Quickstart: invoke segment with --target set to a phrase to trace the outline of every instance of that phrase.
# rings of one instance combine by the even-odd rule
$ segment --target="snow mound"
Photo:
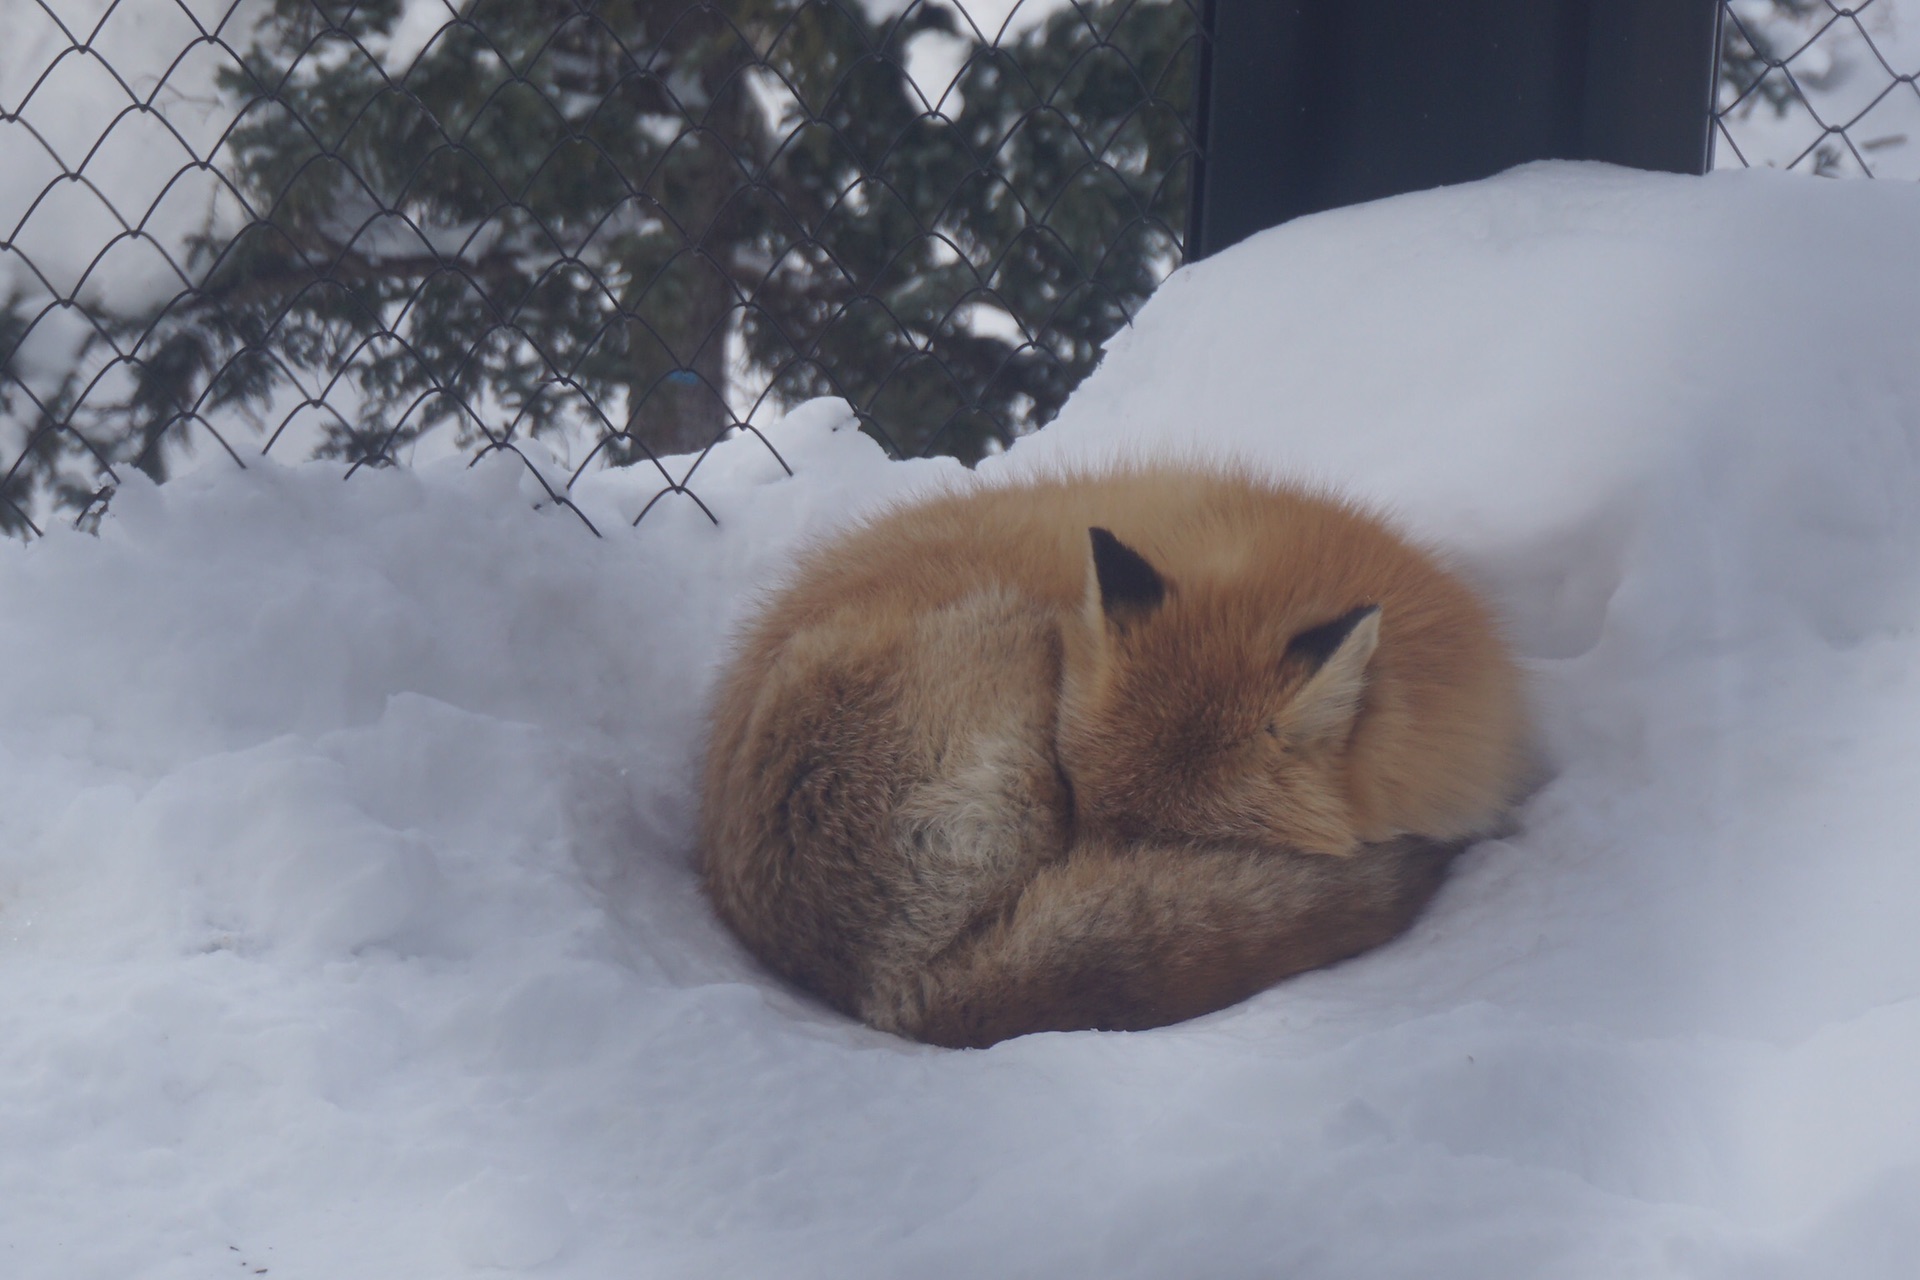
[[[701,706],[734,624],[802,546],[876,506],[957,481],[952,462],[889,463],[835,402],[807,404],[767,432],[793,476],[750,434],[717,448],[691,482],[720,523],[672,493],[630,529],[659,484],[639,469],[585,480],[577,500],[605,537],[547,506],[517,460],[355,476],[322,465],[205,471],[160,488],[129,482],[100,532],[0,547],[0,1260],[20,1277],[382,1276],[1702,1276],[1905,1276],[1920,1242],[1911,1207],[1920,1193],[1920,849],[1920,340],[1919,189],[1744,172],[1694,180],[1561,163],[1297,221],[1173,277],[1055,424],[980,469],[991,478],[1141,455],[1230,459],[1338,484],[1448,551],[1502,606],[1532,673],[1551,776],[1510,839],[1480,845],[1408,938],[1205,1019],[1141,1034],[1043,1034],[973,1053],[932,1050],[869,1032],[781,990],[713,922],[689,869]]]

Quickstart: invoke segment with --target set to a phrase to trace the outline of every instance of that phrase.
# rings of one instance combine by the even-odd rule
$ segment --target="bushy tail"
[[[1327,965],[1377,945],[1404,931],[1434,894],[1459,847],[1409,838],[1368,846],[1348,857],[1179,847],[1077,848],[1067,860],[1041,871],[1007,913],[972,930],[921,971],[882,985],[864,1015],[877,1026],[947,1047],[980,1047],[1039,1030],[1142,1029],[1191,1018],[1232,1004],[1292,974]]]

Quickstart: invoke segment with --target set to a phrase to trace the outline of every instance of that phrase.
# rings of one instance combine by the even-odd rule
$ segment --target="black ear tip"
[[[1290,641],[1287,647],[1288,656],[1306,659],[1316,667],[1326,661],[1364,621],[1382,612],[1379,604],[1360,605],[1331,621],[1301,632]]]
[[[1148,561],[1123,543],[1106,528],[1090,527],[1089,532],[1096,578],[1100,590],[1103,609],[1112,614],[1117,609],[1147,609],[1158,605],[1165,596],[1165,584]]]

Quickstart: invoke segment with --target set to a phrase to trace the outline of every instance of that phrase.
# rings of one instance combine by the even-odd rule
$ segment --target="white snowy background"
[[[720,525],[674,496],[628,529],[657,482],[642,472],[591,475],[576,492],[604,539],[538,496],[517,459],[354,476],[327,464],[211,466],[157,489],[130,476],[99,532],[0,544],[0,1274],[25,1278],[818,1277],[1911,1277],[1920,1240],[1920,526],[1920,188],[1755,172],[1694,179],[1544,164],[1481,183],[1298,220],[1173,277],[1056,423],[981,468],[990,478],[1143,453],[1217,458],[1338,483],[1453,553],[1500,605],[1531,673],[1552,776],[1509,839],[1477,846],[1409,937],[1205,1019],[1140,1034],[1045,1034],[965,1053],[874,1034],[779,988],[715,924],[690,869],[701,707],[735,624],[802,546],[878,505],[954,481],[952,462],[889,463],[834,402],[808,404],[769,431],[793,478],[750,435],[719,447],[693,478]]]
[[[1763,40],[1787,66],[1767,73],[1774,87],[1787,93],[1778,111],[1756,92],[1735,107],[1732,87],[1720,85],[1720,107],[1731,109],[1716,131],[1715,164],[1719,167],[1793,167],[1840,176],[1870,176],[1911,180],[1920,177],[1920,86],[1913,77],[1920,71],[1920,0],[1811,0],[1800,15],[1782,14],[1775,0],[1730,0],[1724,20]]]

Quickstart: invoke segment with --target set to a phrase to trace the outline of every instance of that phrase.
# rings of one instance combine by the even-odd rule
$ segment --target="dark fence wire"
[[[47,178],[0,207],[0,371],[0,527],[32,535],[63,510],[82,523],[98,517],[128,466],[159,476],[198,443],[243,465],[249,453],[319,452],[358,467],[394,464],[436,430],[469,456],[515,452],[558,505],[592,465],[650,463],[667,494],[701,502],[687,483],[713,444],[812,394],[841,394],[891,452],[980,455],[1045,421],[1097,358],[1099,346],[1180,261],[1196,149],[1189,120],[1200,41],[1197,0],[1018,0],[1006,22],[986,31],[958,4],[916,0],[877,16],[864,0],[463,0],[422,41],[419,7],[392,0],[103,6],[90,26],[71,25],[45,0],[12,0],[47,56],[0,88],[0,164]],[[562,482],[521,453],[529,435],[556,440],[573,456]],[[124,172],[170,146],[183,161],[128,199]],[[102,122],[92,139],[61,136],[79,100]],[[47,247],[90,229],[99,246],[90,255]],[[148,156],[114,154],[127,133],[145,134]],[[171,27],[178,52],[155,46],[155,27]],[[182,224],[182,200],[210,211]]]
[[[4,0],[15,52],[0,89],[0,391],[0,529],[34,535],[52,519],[97,520],[127,467],[159,476],[197,444],[243,465],[251,454],[333,455],[354,469],[403,461],[437,433],[444,451],[518,454],[555,504],[596,464],[647,463],[667,496],[701,502],[688,483],[715,442],[810,394],[841,394],[894,454],[991,451],[1046,419],[1182,254],[1190,183],[1200,159],[1190,123],[1203,37],[1195,0],[1017,0],[1006,23],[986,30],[958,3],[914,0],[878,17],[864,0],[468,0],[423,11],[416,0],[103,3],[80,25],[43,0]],[[1892,22],[1892,0],[1727,0],[1714,124],[1720,161],[1873,176],[1915,167],[1920,83],[1875,40]],[[521,445],[543,434],[570,453],[565,477],[530,462]]]
[[[1721,71],[1714,115],[1718,163],[1722,166],[1768,165],[1826,176],[1920,177],[1920,42],[1901,30],[1903,23],[1920,29],[1920,6],[1897,12],[1894,0],[1862,0],[1848,5],[1826,0],[1729,0],[1723,5]]]

